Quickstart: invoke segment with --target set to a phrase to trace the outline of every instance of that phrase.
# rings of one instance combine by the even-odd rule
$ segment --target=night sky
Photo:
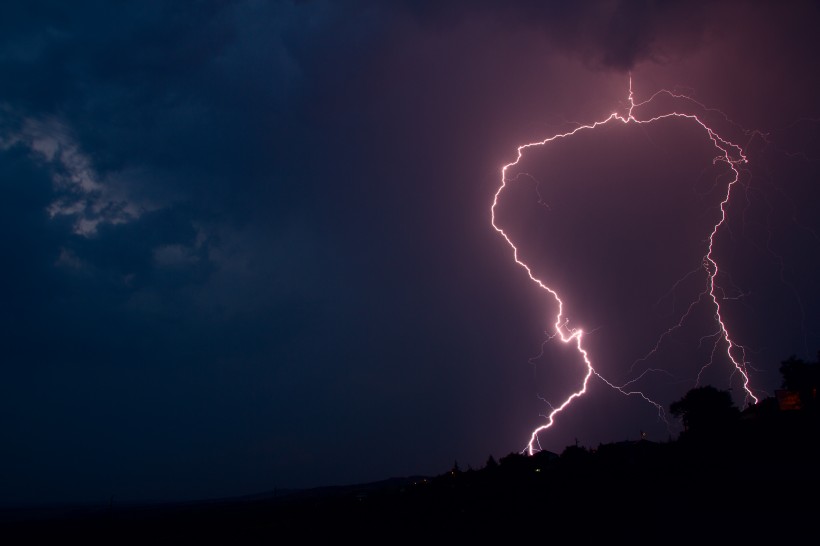
[[[523,449],[551,408],[580,388],[585,369],[573,347],[551,338],[557,302],[531,281],[491,222],[490,210],[505,164],[516,161],[517,147],[628,111],[630,78],[637,103],[664,89],[695,100],[662,95],[633,114],[646,117],[679,108],[698,115],[747,154],[714,242],[719,300],[731,338],[744,349],[752,391],[763,399],[780,387],[779,363],[792,355],[814,361],[820,346],[820,192],[819,9],[815,2],[513,2],[314,1],[158,2],[19,2],[5,6],[0,21],[0,278],[5,293],[0,306],[0,506],[52,502],[165,501],[210,498],[446,472],[456,461],[463,470]],[[731,174],[702,127],[685,117],[643,125],[616,122],[526,151],[499,198],[496,217],[536,276],[562,294],[568,327],[581,328],[594,368],[610,383],[640,390],[666,410],[668,424],[644,398],[617,393],[597,376],[539,441],[544,450],[640,438],[666,442],[681,430],[667,408],[698,383],[731,390],[739,408],[747,403],[739,375],[727,360],[710,302],[697,300],[708,279],[702,262]]]

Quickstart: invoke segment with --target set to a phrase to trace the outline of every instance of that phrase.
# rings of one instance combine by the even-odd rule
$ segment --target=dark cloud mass
[[[0,203],[2,266],[0,421],[4,436],[0,465],[0,505],[79,501],[195,499],[444,472],[456,460],[464,468],[522,449],[549,407],[577,389],[584,371],[573,351],[548,337],[555,302],[529,282],[489,219],[502,165],[515,159],[516,147],[627,110],[630,73],[637,102],[664,88],[695,98],[686,104],[744,147],[749,156],[716,243],[727,322],[746,351],[759,394],[779,387],[778,364],[792,354],[812,359],[820,345],[818,302],[818,147],[817,6],[810,2],[489,2],[251,1],[29,2],[7,7],[0,21]],[[601,375],[621,385],[647,368],[664,368],[639,384],[665,407],[685,393],[710,355],[714,324],[709,307],[702,307],[649,359],[640,361],[703,285],[697,271],[728,175],[700,127],[678,121],[648,126],[612,126],[528,152],[499,205],[499,218],[538,274],[565,294],[571,323],[590,331],[589,346]],[[679,424],[659,422],[656,409],[636,396],[625,397],[593,378],[588,396],[576,402],[540,440],[545,449],[634,438],[643,430],[659,441],[677,433]],[[738,379],[719,357],[700,378],[740,397]],[[682,104],[662,97],[656,108]]]
[[[536,32],[554,52],[580,60],[591,69],[621,71],[630,69],[642,61],[665,63],[677,60],[694,51],[702,44],[707,28],[724,22],[726,13],[707,2],[647,1],[629,1],[569,3],[529,1],[502,3],[488,1],[435,3],[431,2],[407,2],[407,9],[423,23],[442,31],[471,18],[485,19],[505,32],[517,32],[523,29]]]

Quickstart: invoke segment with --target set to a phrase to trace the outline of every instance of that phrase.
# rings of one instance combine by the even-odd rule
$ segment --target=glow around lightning
[[[720,204],[720,216],[708,236],[708,247],[701,264],[707,275],[706,287],[698,299],[706,298],[713,305],[716,330],[712,355],[722,346],[736,373],[740,374],[747,398],[757,403],[758,399],[751,390],[744,348],[733,340],[722,314],[716,279],[719,272],[719,265],[714,253],[714,239],[727,220],[726,206],[740,177],[738,166],[747,162],[743,149],[721,136],[696,115],[674,111],[646,119],[640,119],[634,115],[635,109],[650,103],[661,94],[680,99],[692,100],[687,97],[664,90],[657,92],[644,102],[635,102],[630,78],[628,102],[629,106],[626,115],[613,113],[605,119],[586,125],[581,125],[568,132],[551,136],[543,140],[518,146],[516,159],[501,168],[501,183],[494,195],[491,210],[492,226],[504,239],[511,248],[515,262],[525,270],[530,280],[554,299],[557,304],[557,311],[552,321],[552,332],[549,338],[557,338],[564,343],[573,345],[583,360],[586,372],[579,388],[558,405],[551,405],[545,422],[532,431],[526,450],[531,455],[540,448],[539,434],[553,426],[559,414],[569,407],[574,400],[586,394],[589,381],[595,375],[610,387],[626,395],[638,395],[655,407],[663,419],[663,407],[641,392],[626,389],[634,380],[622,386],[618,386],[607,380],[596,370],[592,358],[584,345],[584,331],[579,328],[570,328],[565,313],[563,300],[557,291],[539,278],[528,264],[520,257],[519,250],[508,234],[496,223],[496,209],[501,195],[511,182],[508,178],[508,171],[519,163],[527,150],[545,146],[583,131],[590,131],[607,124],[619,122],[626,124],[649,124],[665,118],[681,118],[698,124],[705,132],[718,152],[714,161],[726,163],[733,173]],[[681,325],[686,317],[688,310],[678,324],[666,332],[664,336]],[[658,348],[659,341],[650,353]]]

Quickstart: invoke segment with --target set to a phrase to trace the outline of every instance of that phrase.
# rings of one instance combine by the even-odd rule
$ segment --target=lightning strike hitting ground
[[[726,221],[726,207],[740,176],[738,166],[747,162],[743,149],[738,145],[722,137],[695,114],[674,111],[644,119],[636,118],[634,110],[649,104],[661,95],[691,102],[704,110],[708,110],[701,104],[688,97],[663,90],[656,93],[647,100],[639,103],[635,102],[630,77],[628,101],[629,106],[626,115],[613,113],[604,120],[577,127],[571,131],[519,146],[516,159],[501,168],[501,183],[494,196],[491,208],[491,219],[493,227],[512,249],[515,262],[525,270],[531,281],[551,296],[556,301],[558,308],[552,324],[553,332],[549,334],[550,339],[556,337],[566,344],[573,344],[586,365],[586,371],[580,388],[571,394],[559,405],[550,405],[550,412],[545,416],[546,422],[533,430],[525,450],[531,455],[540,448],[539,434],[552,427],[558,414],[565,410],[573,401],[586,393],[588,384],[593,375],[602,380],[605,384],[627,396],[638,395],[656,408],[661,419],[665,420],[663,407],[642,392],[626,389],[635,379],[621,386],[617,386],[603,377],[595,368],[591,357],[584,345],[584,331],[579,328],[570,328],[564,314],[564,303],[558,292],[536,276],[530,266],[519,257],[519,250],[508,234],[496,222],[496,209],[500,196],[510,181],[507,177],[508,170],[519,163],[528,149],[547,145],[552,142],[570,137],[582,131],[592,131],[601,126],[615,122],[641,124],[650,124],[662,119],[681,118],[697,124],[702,128],[718,152],[713,162],[724,162],[733,173],[720,203],[720,218],[713,226],[708,237],[708,248],[702,259],[700,270],[706,271],[706,286],[696,300],[692,302],[677,324],[663,334],[656,345],[642,360],[646,359],[657,350],[663,338],[681,326],[694,306],[702,300],[711,301],[714,311],[715,329],[712,356],[704,369],[713,363],[715,353],[723,346],[726,355],[734,368],[733,372],[741,375],[747,401],[751,399],[756,404],[758,399],[750,388],[745,349],[733,340],[721,312],[722,291],[715,282],[720,269],[714,254],[714,239]]]

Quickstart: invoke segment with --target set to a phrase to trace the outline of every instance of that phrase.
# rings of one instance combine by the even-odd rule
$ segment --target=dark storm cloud
[[[338,37],[324,38],[335,11],[325,4],[199,2],[182,6],[163,3],[39,3],[8,12],[0,48],[0,87],[5,263],[1,279],[8,289],[3,308],[5,366],[11,380],[4,382],[4,422],[13,432],[15,450],[3,467],[6,500],[33,501],[64,498],[100,498],[102,491],[121,488],[129,496],[190,496],[195,478],[182,490],[162,492],[164,477],[143,489],[115,467],[162,465],[163,451],[154,443],[160,438],[180,461],[218,456],[207,444],[215,431],[236,428],[237,409],[253,403],[254,393],[244,386],[251,374],[266,390],[265,410],[247,416],[241,425],[275,437],[294,398],[280,377],[294,359],[327,359],[307,344],[325,325],[327,310],[319,306],[335,281],[321,283],[334,250],[316,236],[325,231],[321,217],[309,211],[322,188],[304,178],[316,158],[305,96],[321,82],[321,73],[311,74],[310,58]],[[81,475],[90,465],[100,469],[83,487]],[[294,370],[297,385],[306,372],[301,365]],[[369,32],[352,22],[346,33]],[[236,441],[242,445],[258,442],[251,436]],[[332,272],[344,277],[345,267],[337,264]],[[206,483],[199,496],[214,490]]]
[[[407,9],[422,20],[436,26],[452,25],[471,17],[487,17],[497,25],[515,31],[534,28],[555,51],[581,59],[590,66],[599,69],[628,70],[641,61],[667,63],[684,57],[701,46],[707,28],[722,17],[721,8],[702,1],[690,2],[676,0],[602,1],[587,2],[529,1],[505,3],[487,1],[473,2],[407,2]]]
[[[61,151],[62,157],[42,156],[63,181],[51,204],[53,214],[64,214],[75,221],[75,231],[92,234],[100,223],[152,222],[144,213],[182,205],[200,233],[199,247],[188,235],[184,244],[170,240],[182,254],[202,253],[203,241],[216,242],[216,232],[254,222],[291,233],[305,229],[287,225],[321,193],[300,178],[313,160],[310,111],[323,106],[307,102],[331,99],[323,86],[339,84],[332,65],[357,66],[342,59],[363,53],[380,25],[395,25],[397,13],[362,2],[341,8],[325,3],[243,3],[198,2],[191,6],[128,2],[85,7],[82,3],[68,7],[43,3],[31,8],[20,8],[0,47],[3,72],[17,76],[4,79],[0,90],[9,109],[27,125],[21,136],[34,150],[45,143]],[[697,35],[701,25],[681,16],[679,3],[595,3],[578,6],[548,3],[520,3],[504,9],[488,4],[408,7],[428,19],[500,15],[506,25],[535,25],[554,47],[608,67],[625,68],[642,58],[658,56],[658,38],[676,24]],[[696,17],[700,10],[687,5],[686,17]]]
[[[119,236],[117,228],[99,235],[100,227],[141,223],[143,231],[163,233],[166,240],[143,241],[145,260],[152,253],[161,263],[171,258],[168,245],[175,245],[179,266],[185,262],[214,260],[240,250],[223,249],[208,254],[203,248],[227,239],[224,232],[260,223],[292,233],[304,228],[290,226],[313,191],[298,180],[301,164],[310,158],[301,151],[306,143],[301,92],[317,82],[306,81],[298,55],[308,55],[315,37],[323,32],[325,5],[310,5],[203,2],[177,7],[158,2],[135,4],[126,2],[102,6],[78,4],[69,7],[42,3],[32,9],[20,9],[0,48],[3,71],[16,77],[4,78],[1,90],[6,111],[17,122],[8,124],[3,138],[8,144],[30,149],[33,160],[51,172],[55,188],[49,212],[73,220],[75,233],[93,238],[71,250],[80,258],[104,267],[120,267],[122,275],[137,275],[137,263],[106,251],[107,240]],[[189,224],[179,231],[154,223],[171,209],[174,216],[186,216]]]

